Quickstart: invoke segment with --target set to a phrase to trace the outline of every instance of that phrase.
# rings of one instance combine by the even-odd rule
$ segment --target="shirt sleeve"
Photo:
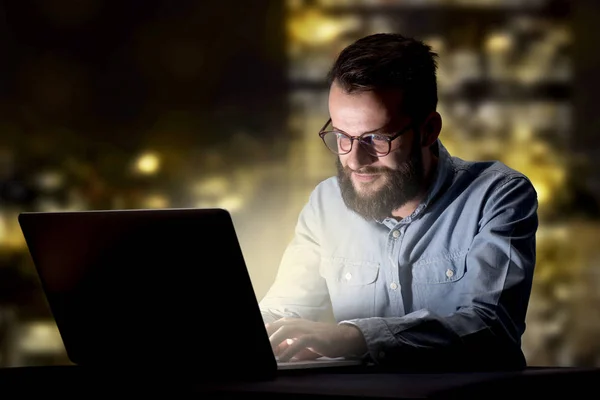
[[[538,227],[537,194],[530,181],[523,177],[511,177],[495,190],[484,207],[479,231],[474,238],[466,258],[466,271],[464,279],[468,279],[468,289],[461,293],[462,300],[453,314],[441,316],[431,310],[422,309],[401,317],[359,319],[339,322],[353,324],[361,330],[367,343],[370,357],[375,363],[414,368],[464,368],[480,367],[505,368],[524,367],[526,363],[521,348],[521,337],[525,329],[525,318],[531,290],[536,256],[536,232]]]
[[[300,213],[293,238],[285,250],[275,279],[268,291],[259,304],[260,309],[265,323],[271,322],[282,317],[294,317],[319,321],[331,311],[331,305],[326,282],[319,272],[321,259],[319,241],[318,209],[315,192],[312,193],[308,201]]]

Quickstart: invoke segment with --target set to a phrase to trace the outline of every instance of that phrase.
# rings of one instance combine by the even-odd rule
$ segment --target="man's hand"
[[[357,327],[345,323],[341,325],[317,322],[296,318],[283,318],[265,325],[267,330],[274,353],[278,356],[280,361],[289,361],[292,357],[299,360],[315,359],[322,356],[331,358],[356,356],[364,354],[367,350],[366,342],[362,333]]]

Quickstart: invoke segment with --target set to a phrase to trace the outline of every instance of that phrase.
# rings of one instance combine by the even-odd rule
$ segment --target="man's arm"
[[[520,347],[532,282],[535,259],[535,235],[538,227],[537,206],[537,195],[532,185],[526,178],[511,178],[494,191],[484,209],[479,232],[474,239],[467,254],[465,279],[469,279],[468,290],[462,293],[463,300],[452,315],[437,315],[429,310],[419,310],[403,317],[391,318],[367,318],[341,322],[353,324],[361,330],[365,338],[371,358],[379,364],[431,368],[455,368],[478,366],[504,368],[513,368],[524,363]]]
[[[320,276],[319,269],[321,258],[318,239],[320,230],[318,223],[316,202],[314,192],[301,212],[295,230],[294,238],[285,250],[274,282],[265,296],[259,303],[264,322],[269,323],[284,317],[292,317],[318,321],[329,312],[331,308],[328,291],[325,280]]]

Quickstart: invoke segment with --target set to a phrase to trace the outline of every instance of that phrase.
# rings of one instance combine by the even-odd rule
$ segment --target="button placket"
[[[387,287],[390,299],[397,308],[398,315],[403,315],[404,311],[404,307],[402,295],[402,290],[399,279],[399,253],[401,248],[403,236],[402,228],[405,228],[398,223],[390,232],[388,237],[390,245],[390,273]]]

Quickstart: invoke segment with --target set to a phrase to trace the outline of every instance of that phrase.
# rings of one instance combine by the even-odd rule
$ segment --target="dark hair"
[[[429,113],[436,110],[438,100],[436,76],[437,65],[436,60],[438,56],[431,48],[423,42],[394,33],[377,33],[362,38],[347,47],[340,53],[328,75],[328,82],[330,86],[334,81],[348,93],[364,91],[391,89],[400,89],[406,100],[406,111],[414,118],[418,120],[425,118]]]

